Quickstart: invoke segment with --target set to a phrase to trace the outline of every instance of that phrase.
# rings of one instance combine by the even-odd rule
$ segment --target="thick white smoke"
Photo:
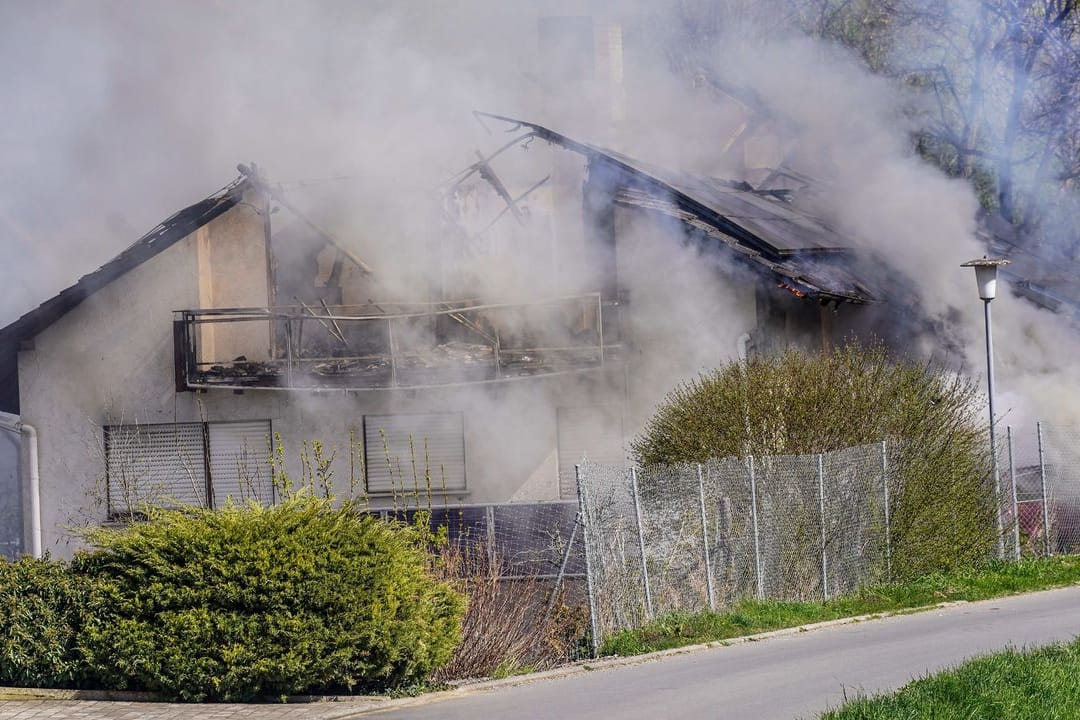
[[[391,296],[406,292],[431,218],[419,211],[435,186],[474,159],[475,148],[490,149],[504,140],[502,134],[489,135],[470,114],[477,108],[524,117],[663,165],[705,175],[730,176],[736,165],[722,151],[741,118],[689,73],[672,74],[649,24],[669,7],[645,0],[618,3],[394,2],[210,2],[164,5],[105,1],[0,4],[0,64],[11,69],[0,80],[6,110],[0,126],[0,244],[7,259],[0,267],[0,322],[7,322],[111,257],[162,218],[231,179],[237,161],[256,160],[275,180],[315,197],[323,186],[345,199],[334,229],[362,249]],[[802,37],[752,3],[732,3],[727,14],[728,32],[709,53],[712,69],[729,82],[752,90],[775,115],[789,162],[828,181],[817,207],[830,221],[916,281],[924,310],[966,348],[965,368],[981,374],[981,311],[972,280],[959,263],[983,253],[974,236],[977,204],[967,184],[949,180],[911,154],[903,96],[895,83],[873,76],[851,55]],[[647,248],[628,262],[626,277],[641,293],[667,297],[671,313],[643,321],[656,343],[696,342],[683,361],[655,374],[656,395],[697,368],[717,364],[737,352],[729,339],[743,330],[724,319],[729,300],[692,254]],[[1073,373],[1074,344],[1055,318],[1003,293],[996,305],[1001,387],[1015,415],[1073,414],[1056,390]],[[620,25],[626,66],[579,78],[572,61],[574,48],[544,47],[537,32],[540,17],[592,15],[597,25]],[[495,290],[514,289],[495,265],[484,269]],[[935,353],[935,337],[922,337],[921,354]],[[524,164],[509,177],[522,183],[532,170]],[[662,262],[670,272],[649,273]]]

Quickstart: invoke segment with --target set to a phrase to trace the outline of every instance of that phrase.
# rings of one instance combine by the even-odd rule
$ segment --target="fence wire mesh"
[[[648,619],[674,611],[691,612],[728,606],[745,597],[793,600],[824,599],[887,576],[889,560],[887,504],[890,478],[886,445],[873,444],[820,455],[716,460],[701,464],[634,469],[584,462],[579,472],[581,514],[585,523],[586,549],[597,643],[619,629],[638,626]]]
[[[1010,497],[1006,498],[1008,506],[1003,510],[1006,544],[1014,557],[1051,555],[1077,552],[1080,548],[1080,448],[1078,428],[1039,423],[1033,433],[1015,433],[1010,429],[1009,434],[1013,437],[1012,452],[1007,454],[1008,476],[1004,475],[1009,493],[1015,488],[1015,504]]]
[[[801,601],[827,599],[891,577],[893,561],[892,522],[899,481],[892,463],[900,448],[883,442],[816,455],[719,459],[700,464],[638,468],[584,461],[577,469],[578,501],[471,505],[428,509],[433,528],[445,528],[450,542],[490,556],[501,580],[542,579],[551,584],[550,598],[558,593],[589,608],[593,650],[615,631],[639,626],[666,613],[722,609],[748,597]],[[1022,433],[1006,427],[998,439],[998,556],[1016,558],[1080,552],[1080,429],[1041,424]],[[375,511],[384,516],[412,521],[416,510]]]
[[[559,502],[484,504],[371,511],[383,517],[414,523],[418,512],[425,512],[433,533],[444,534],[446,542],[456,549],[467,551],[470,556],[483,555],[488,559],[487,566],[503,580],[528,579],[558,580],[584,577],[584,558],[581,533],[577,520],[578,504],[574,501]]]

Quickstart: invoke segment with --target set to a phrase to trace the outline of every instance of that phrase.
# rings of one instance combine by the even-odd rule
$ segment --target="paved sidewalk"
[[[287,705],[275,704],[198,704],[152,703],[120,701],[58,700],[0,700],[0,720],[42,720],[54,718],[97,720],[289,720],[302,718],[306,720],[336,720],[353,716],[373,707],[372,703],[363,701],[323,702]]]

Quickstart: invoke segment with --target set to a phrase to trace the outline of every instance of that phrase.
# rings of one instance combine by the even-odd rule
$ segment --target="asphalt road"
[[[954,606],[934,611],[852,624],[675,656],[631,666],[604,668],[569,676],[374,713],[379,719],[423,719],[604,720],[665,720],[677,718],[732,718],[761,720],[809,718],[860,693],[870,694],[898,688],[912,679],[956,664],[967,658],[1009,646],[1020,647],[1070,640],[1080,634],[1080,586],[1019,597]]]

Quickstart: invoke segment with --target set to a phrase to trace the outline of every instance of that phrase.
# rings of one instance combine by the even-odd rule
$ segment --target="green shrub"
[[[83,679],[83,667],[76,652],[76,638],[82,619],[84,599],[87,593],[87,582],[70,572],[64,563],[47,560],[37,560],[27,557],[16,562],[0,561],[0,684],[27,687],[75,687]]]
[[[150,521],[118,530],[104,529],[90,532],[89,539],[96,549],[75,559],[78,571],[99,581],[91,598],[92,617],[81,638],[81,649],[90,667],[112,688],[139,687],[187,701],[214,700],[234,701],[299,693],[351,690],[378,691],[420,681],[449,658],[459,638],[463,601],[460,595],[428,574],[422,537],[415,529],[358,513],[349,503],[335,507],[331,501],[300,493],[269,509],[250,504],[211,511],[196,509],[155,511]]]
[[[637,460],[643,464],[699,462],[715,457],[812,454],[889,439],[892,464],[896,473],[891,522],[893,571],[900,578],[980,563],[991,556],[995,541],[994,509],[988,444],[979,393],[971,381],[932,365],[892,362],[883,348],[847,345],[823,356],[792,352],[728,364],[677,387],[666,398],[632,447]]]

